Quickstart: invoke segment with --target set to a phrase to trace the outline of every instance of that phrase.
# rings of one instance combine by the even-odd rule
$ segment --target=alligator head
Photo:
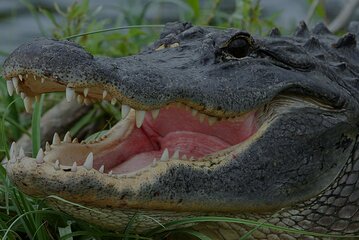
[[[109,130],[100,140],[90,143],[79,143],[67,134],[62,142],[55,133],[52,145],[40,151],[36,159],[24,156],[22,150],[12,149],[12,157],[7,166],[9,176],[16,185],[27,194],[37,196],[57,195],[65,199],[101,211],[96,213],[59,201],[51,200],[53,205],[75,216],[119,232],[136,212],[159,219],[162,223],[185,216],[209,215],[232,216],[247,216],[251,218],[266,218],[270,222],[308,230],[346,234],[359,232],[359,188],[356,184],[358,179],[359,163],[355,154],[359,119],[358,65],[359,55],[354,34],[349,33],[340,38],[333,35],[322,25],[318,25],[310,32],[302,22],[293,37],[282,37],[275,29],[268,37],[256,38],[245,32],[234,29],[222,30],[204,27],[194,27],[186,23],[167,24],[159,40],[138,55],[119,58],[95,57],[73,42],[42,39],[26,43],[14,51],[4,63],[4,73],[10,95],[14,91],[21,93],[27,109],[31,108],[31,100],[42,93],[64,91],[69,101],[76,97],[79,102],[106,101],[121,104],[123,119]],[[135,223],[140,232],[158,223],[146,220]]]

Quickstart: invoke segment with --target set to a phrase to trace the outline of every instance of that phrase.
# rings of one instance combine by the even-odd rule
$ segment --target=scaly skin
[[[354,33],[349,33],[340,38],[333,35],[320,23],[310,32],[302,22],[293,37],[283,37],[274,29],[268,38],[254,38],[245,32],[196,27],[186,23],[167,24],[158,41],[138,55],[115,59],[94,57],[77,45],[69,42],[42,39],[22,45],[9,56],[4,65],[4,79],[19,81],[18,91],[25,93],[27,106],[31,98],[45,92],[67,91],[70,99],[73,91],[88,99],[115,101],[135,109],[109,132],[103,140],[87,144],[72,143],[68,135],[61,144],[55,139],[53,145],[35,160],[25,156],[14,146],[7,169],[9,177],[25,193],[35,196],[57,195],[67,200],[95,209],[93,212],[53,199],[49,200],[53,206],[74,216],[115,231],[122,231],[135,213],[141,213],[133,228],[140,233],[159,225],[141,215],[152,217],[163,223],[189,216],[230,216],[263,221],[277,225],[321,233],[345,235],[359,234],[359,167],[357,145],[359,116],[358,67],[359,54]],[[96,158],[114,143],[119,144],[135,127],[135,121],[143,112],[159,109],[165,111],[167,105],[171,111],[177,108],[191,109],[207,120],[209,128],[215,129],[217,125],[210,120],[235,122],[250,116],[255,116],[256,131],[241,143],[193,161],[170,157],[169,161],[158,161],[139,171],[120,174],[103,173],[83,163],[90,151]],[[201,223],[191,227],[215,239],[237,239],[253,227],[236,224]],[[303,235],[280,232],[261,227],[250,236],[255,239],[304,239]],[[75,160],[85,166],[71,166]],[[61,167],[56,163],[59,158]]]

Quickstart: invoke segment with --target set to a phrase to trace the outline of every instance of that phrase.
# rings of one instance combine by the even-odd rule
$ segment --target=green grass
[[[22,0],[37,20],[42,13],[52,21],[54,27],[51,33],[43,31],[45,35],[51,36],[59,39],[70,38],[79,43],[93,54],[112,56],[123,56],[137,53],[144,46],[158,37],[160,25],[156,24],[149,27],[144,20],[144,16],[151,5],[169,2],[177,5],[184,12],[180,14],[181,21],[189,20],[198,25],[214,25],[222,27],[237,27],[261,34],[267,32],[273,25],[274,16],[268,20],[261,19],[259,1],[246,0],[237,2],[236,9],[231,13],[222,12],[219,8],[220,0],[208,1],[210,5],[206,11],[201,10],[198,0],[166,1],[153,1],[145,5],[139,15],[131,14],[131,7],[118,10],[126,13],[125,20],[130,25],[122,33],[123,27],[108,28],[108,21],[104,20],[98,21],[94,18],[100,9],[91,10],[87,1],[76,2],[66,9],[61,9],[56,4],[55,9],[61,15],[60,19],[54,17],[54,12],[44,9],[38,9],[26,0]],[[61,212],[53,210],[46,205],[46,200],[29,197],[20,192],[8,179],[4,167],[0,165],[0,236],[4,239],[62,239],[154,239],[157,235],[157,239],[170,234],[181,234],[203,240],[211,239],[202,233],[182,227],[189,223],[210,222],[223,222],[245,224],[253,229],[240,239],[247,239],[255,231],[262,228],[269,228],[280,231],[319,237],[332,237],[333,235],[315,233],[271,225],[265,222],[234,218],[220,217],[201,217],[187,218],[165,224],[158,223],[158,227],[150,230],[140,236],[132,231],[132,224],[138,216],[134,216],[127,226],[125,231],[119,234],[106,231],[71,217]],[[49,94],[41,97],[39,102],[35,103],[33,115],[25,114],[21,98],[16,95],[12,97],[8,96],[4,79],[0,78],[0,111],[1,115],[0,124],[0,158],[9,157],[9,145],[25,134],[30,136],[32,141],[32,156],[36,156],[40,146],[40,119],[42,114],[62,99],[62,94]],[[102,124],[102,129],[107,129],[122,117],[118,109],[109,104],[98,104],[73,126],[70,131],[75,136],[81,129],[102,119],[110,119]],[[82,207],[86,207],[69,202],[56,196],[48,196],[52,198]],[[88,140],[99,137],[100,132],[92,136],[87,136]],[[335,238],[354,238],[351,236],[335,236]],[[158,221],[147,217],[145,221]],[[26,130],[31,127],[31,131]]]

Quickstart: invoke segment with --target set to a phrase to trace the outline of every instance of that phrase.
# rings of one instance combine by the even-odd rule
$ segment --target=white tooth
[[[87,98],[84,98],[84,104],[87,105],[87,106],[91,104],[91,100]]]
[[[137,128],[140,128],[142,125],[145,117],[146,111],[143,111],[139,110],[141,111],[136,111],[135,114],[136,120],[136,124]]]
[[[152,112],[152,118],[155,120],[158,116],[160,112],[160,109],[155,109],[157,110],[152,110],[151,114]]]
[[[49,142],[46,142],[45,147],[45,151],[47,152],[51,151],[51,148]]]
[[[45,162],[43,161],[44,155],[42,148],[40,148],[37,154],[36,159],[36,163],[40,163],[38,164]]]
[[[42,84],[46,81],[45,80],[44,78],[41,78],[41,82]]]
[[[83,91],[85,97],[87,97],[89,92],[89,88],[84,88]]]
[[[169,153],[167,148],[164,149],[166,150],[164,150],[162,155],[160,161],[165,161],[169,160]]]
[[[151,166],[153,167],[157,166],[157,162],[156,158],[154,158],[152,163]]]
[[[101,173],[104,173],[104,165],[102,165],[99,169],[100,174]]]
[[[211,127],[214,123],[218,122],[217,121],[217,118],[215,117],[208,117],[208,122]]]
[[[190,161],[194,161],[195,159],[192,155],[189,159]]]
[[[176,149],[171,159],[179,159],[179,149]]]
[[[71,143],[72,140],[70,132],[69,131],[65,134],[64,139],[63,141],[67,143]]]
[[[183,160],[187,160],[187,156],[184,154],[181,159]]]
[[[16,157],[17,146],[15,142],[12,142],[9,153],[10,157],[10,159],[15,159]]]
[[[8,92],[10,96],[12,96],[14,91],[14,86],[12,81],[10,80],[8,81],[6,81],[7,87]]]
[[[66,98],[67,102],[73,101],[72,100],[75,96],[75,90],[73,88],[67,87],[66,88]]]
[[[83,165],[83,167],[87,169],[88,170],[92,169],[93,167],[93,154],[94,153],[90,152],[87,157]]]
[[[116,104],[117,100],[116,98],[112,98],[111,100],[111,104],[114,105]]]
[[[24,100],[24,104],[26,112],[30,113],[31,111],[32,113],[32,98],[30,97],[25,97]]]
[[[125,119],[129,113],[131,109],[131,107],[127,105],[122,105],[121,108],[121,113],[122,119]]]
[[[108,174],[110,177],[113,173],[113,172],[112,169]]]
[[[16,163],[17,159],[16,157],[10,157],[10,162],[12,163]]]
[[[36,81],[37,79],[36,75],[33,75],[34,80]]]
[[[103,90],[102,97],[104,99],[105,99],[107,95],[107,91],[105,90]]]
[[[205,115],[201,113],[200,115],[199,113],[199,120],[202,124],[204,122],[205,116]]]
[[[197,110],[193,109],[192,110],[192,116],[196,116],[198,112]]]
[[[79,143],[78,138],[74,138],[72,141],[72,143]]]
[[[60,165],[59,160],[56,160],[54,166],[55,171],[56,170],[60,170]]]
[[[77,170],[77,164],[78,163],[74,162],[71,168],[72,173],[73,172],[76,172]]]
[[[20,148],[18,158],[21,159],[25,157],[24,149],[21,147]]]
[[[23,78],[22,75],[18,75],[18,76],[21,82],[22,80],[23,82]]]
[[[13,77],[12,80],[13,85],[17,94],[19,94],[20,89],[19,86],[19,79],[17,77]]]
[[[27,95],[23,92],[20,92],[20,97],[24,100],[26,96]]]
[[[84,99],[82,95],[77,95],[77,101],[80,105],[81,104],[84,102]]]
[[[61,140],[58,134],[59,133],[54,132],[56,133],[54,134],[52,144],[55,145],[60,144]]]

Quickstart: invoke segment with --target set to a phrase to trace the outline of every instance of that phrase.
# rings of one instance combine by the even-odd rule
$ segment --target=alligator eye
[[[254,45],[254,41],[252,37],[247,33],[243,32],[240,32],[234,36],[229,39],[221,48],[226,54],[236,58],[242,58],[248,55],[250,51]]]

